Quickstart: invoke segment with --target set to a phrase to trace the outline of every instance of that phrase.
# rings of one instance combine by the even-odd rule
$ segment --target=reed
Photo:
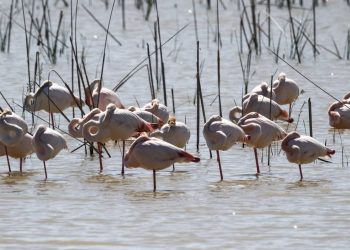
[[[154,99],[156,98],[155,94],[153,78],[152,64],[149,45],[147,42],[147,49],[148,61],[149,75],[151,95],[151,98]]]
[[[196,108],[197,114],[197,120],[196,125],[197,131],[196,144],[197,152],[199,152],[199,148],[200,132],[200,96],[199,92],[200,84],[200,78],[199,55],[199,41],[197,41],[197,51],[196,70],[196,77],[197,81],[196,88],[196,95],[197,99],[196,104],[197,110]]]
[[[309,132],[311,137],[313,137],[313,133],[312,118],[312,107],[311,98],[309,98],[308,101],[308,107],[309,123]]]
[[[297,54],[298,62],[301,63],[301,58],[299,52],[298,45],[298,41],[295,33],[294,24],[291,11],[291,5],[290,0],[287,0],[287,3],[289,15],[290,22],[292,33],[292,35],[294,43],[296,54]]]
[[[175,114],[175,110],[176,112],[175,107],[175,103],[174,94],[174,90],[175,89],[171,88],[172,103],[173,114]]]
[[[217,13],[216,11],[217,17],[217,70],[218,88],[218,92],[219,110],[219,114],[222,118],[222,113],[221,96],[221,82],[220,65],[220,30],[219,13],[219,5],[218,0],[217,1]]]
[[[164,61],[163,59],[162,46],[159,46],[160,57],[161,63],[161,71],[162,77],[163,89],[164,105],[167,106],[167,96],[166,87],[165,70]],[[158,6],[157,0],[154,0],[156,10],[157,20],[157,27],[159,42],[159,44],[162,44],[161,40],[160,23],[159,15]]]
[[[30,67],[29,46],[27,34],[26,22],[24,10],[24,5],[23,0],[21,0],[22,6],[23,22],[24,22],[25,36],[26,51],[27,67],[28,79],[28,83],[29,85],[31,81],[30,78],[31,80],[30,73]]]
[[[195,35],[196,41],[199,41],[198,36],[197,20],[196,15],[196,11],[195,0],[192,0],[193,14],[194,19]]]

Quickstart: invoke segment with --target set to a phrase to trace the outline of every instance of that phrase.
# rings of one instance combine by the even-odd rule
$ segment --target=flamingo
[[[152,124],[148,123],[132,112],[124,109],[119,109],[113,104],[109,104],[106,109],[101,115],[98,120],[90,120],[83,125],[82,131],[84,138],[88,140],[88,141],[105,143],[109,140],[123,140],[123,157],[124,159],[125,145],[125,140],[132,136],[137,132],[149,132],[153,131]],[[121,174],[124,175],[124,162],[123,160]]]
[[[117,94],[113,91],[105,87],[101,87],[101,82],[99,79],[95,79],[85,90],[85,94],[86,98],[85,100],[86,104],[90,107],[98,107],[100,110],[105,111],[108,105],[108,104],[112,103],[113,104],[118,108],[124,109],[125,108],[123,104],[121,102]],[[100,90],[100,95],[99,93]],[[97,104],[98,101],[98,106]]]
[[[170,166],[176,162],[199,162],[200,158],[196,157],[180,148],[173,145],[169,143],[154,137],[140,136],[132,144],[129,150],[126,154],[124,159],[126,167],[131,168],[141,167],[153,171],[153,191],[156,192],[156,171],[164,169]]]
[[[204,124],[203,134],[207,144],[210,150],[216,150],[217,156],[217,160],[219,167],[221,181],[223,180],[223,176],[219,152],[221,150],[225,151],[232,147],[236,142],[240,142],[244,143],[250,140],[250,136],[245,134],[242,128],[231,122],[223,118],[218,115],[214,115]]]
[[[241,118],[236,115],[238,114],[242,115],[242,111],[245,114],[252,112],[257,112],[262,115],[269,118],[270,114],[273,121],[277,119],[289,122],[289,123],[293,122],[293,118],[290,117],[287,111],[281,108],[279,104],[265,96],[256,94],[257,93],[252,93],[245,95],[243,103],[243,107],[236,106],[231,109],[229,113],[229,119],[232,121],[238,122],[239,118]]]
[[[148,111],[139,108],[133,107],[135,106],[131,106],[127,109],[130,111],[134,113],[144,120],[150,123],[157,123],[159,126],[160,127],[164,124],[163,120],[158,117],[152,113]]]
[[[331,126],[337,129],[349,129],[350,127],[350,100],[348,99],[346,100],[338,101],[333,103],[328,109],[329,121],[330,126]]]
[[[299,94],[299,87],[297,83],[293,80],[286,77],[286,74],[282,72],[283,73],[280,73],[277,80],[275,80],[272,86],[272,97],[274,101],[281,105],[288,104],[289,104],[291,108],[291,103],[292,103],[298,98]]]
[[[43,125],[39,125],[36,131],[33,136],[32,143],[33,146],[37,156],[43,162],[45,174],[45,180],[47,180],[47,178],[46,161],[53,158],[63,149],[67,149],[67,145],[66,141],[62,135],[54,130],[46,127]]]
[[[319,157],[325,156],[329,156],[329,157],[335,153],[335,150],[332,149],[325,146],[321,143],[315,139],[309,136],[304,135],[300,135],[299,133],[294,131],[288,134],[283,140],[281,145],[282,149],[286,152],[287,158],[289,162],[299,164],[299,169],[301,180],[303,180],[303,175],[302,171],[301,164],[305,164],[310,163],[314,161]]]
[[[255,93],[259,95],[262,95],[266,97],[269,97],[269,87],[267,83],[265,82],[260,82],[262,83],[254,87],[251,91],[251,93]]]
[[[13,146],[9,146],[9,147],[1,143],[0,144],[0,156],[7,155],[16,159],[20,157],[20,172],[22,172],[22,162],[25,157],[33,153],[34,149],[32,145],[32,136],[28,133],[23,136],[23,137],[17,144]]]
[[[75,107],[79,105],[84,105],[84,102],[78,97],[74,96],[74,99],[68,89],[59,85],[58,84],[48,80],[45,80],[41,86],[35,93],[30,93],[25,97],[24,104],[24,108],[29,111],[32,112],[43,110],[50,113],[52,121],[53,128],[54,128],[53,119],[53,113],[59,113],[68,108],[69,107]]]
[[[0,142],[4,149],[7,159],[8,166],[9,172],[11,172],[11,168],[7,152],[7,147],[12,147],[16,145],[21,141],[28,130],[28,127],[26,123],[22,118],[11,111],[6,109],[0,114]]]
[[[169,113],[166,106],[160,103],[158,99],[153,99],[151,102],[146,104],[142,109],[146,111],[148,111],[152,113],[158,117],[166,124],[169,118]]]
[[[239,120],[238,124],[244,131],[244,132],[250,136],[250,140],[246,142],[249,146],[253,147],[256,162],[257,174],[261,172],[260,171],[257,154],[257,148],[263,148],[269,145],[274,141],[283,139],[286,135],[286,132],[278,125],[274,122],[256,112],[251,112],[246,115]]]
[[[154,132],[152,132],[150,136],[159,138],[176,146],[180,148],[184,148],[186,145],[190,137],[190,130],[188,126],[184,123],[178,121],[177,122],[175,117],[171,116],[168,121],[168,123],[164,125],[158,130]],[[175,167],[173,165],[173,171],[175,171]]]

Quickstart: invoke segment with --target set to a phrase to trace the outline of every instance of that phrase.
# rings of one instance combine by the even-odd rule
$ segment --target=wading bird
[[[100,116],[98,120],[90,120],[83,125],[82,135],[85,139],[91,142],[97,142],[104,143],[110,140],[123,140],[123,156],[124,158],[125,146],[125,140],[139,132],[149,132],[153,131],[153,126],[158,127],[158,125],[149,123],[145,121],[138,116],[132,112],[124,109],[119,109],[113,104],[109,104],[104,112]],[[124,175],[124,162],[122,162],[122,169],[121,174]]]
[[[94,108],[98,108],[103,111],[105,111],[107,107],[110,103],[114,104],[117,108],[124,109],[124,105],[121,102],[117,94],[113,91],[105,87],[101,87],[101,82],[99,79],[95,79],[85,90],[85,94],[86,98],[85,101],[88,106]]]
[[[231,122],[217,115],[213,115],[215,116],[211,116],[204,126],[203,130],[203,134],[206,141],[207,145],[210,150],[216,150],[221,180],[223,180],[223,176],[219,152],[221,150],[225,151],[232,147],[236,142],[240,142],[245,143],[250,140],[250,136],[246,135],[242,128]]]
[[[255,112],[251,112],[243,117],[239,120],[238,124],[244,131],[244,132],[250,136],[250,140],[246,142],[249,146],[253,147],[256,163],[257,175],[260,171],[257,154],[257,148],[263,148],[269,145],[274,141],[281,140],[286,136],[286,132],[278,125],[274,122],[263,116]]]
[[[127,109],[137,115],[144,120],[150,123],[157,123],[159,126],[160,127],[164,124],[163,120],[158,117],[152,113],[148,111],[138,108],[135,107],[135,106],[131,106]]]
[[[154,137],[141,136],[133,142],[129,150],[126,154],[124,160],[125,160],[125,164],[128,168],[132,168],[141,167],[145,169],[153,171],[153,191],[156,192],[156,171],[164,169],[168,167],[177,162],[199,162],[200,158],[196,157],[180,148],[177,147],[169,143]]]
[[[24,108],[29,111],[32,112],[43,110],[47,112],[51,115],[52,124],[54,129],[54,124],[53,113],[60,113],[69,107],[75,107],[84,105],[84,102],[79,98],[75,96],[73,97],[67,88],[61,86],[51,81],[46,80],[35,93],[30,93],[25,97],[24,104]]]
[[[158,99],[153,99],[151,102],[146,104],[142,109],[150,112],[158,117],[166,124],[169,118],[169,113],[166,106],[160,103]]]
[[[257,93],[246,94],[243,98],[243,107],[236,106],[231,109],[229,113],[229,119],[232,121],[238,122],[239,118],[241,118],[243,111],[245,115],[251,112],[256,112],[270,119],[270,113],[271,115],[271,120],[281,120],[286,121],[290,123],[293,122],[293,119],[289,117],[288,111],[281,108],[279,104],[265,96],[256,94]]]
[[[290,132],[283,140],[281,146],[286,153],[287,158],[289,162],[298,164],[300,173],[300,180],[303,180],[303,176],[302,171],[301,164],[305,164],[310,163],[314,161],[319,157],[325,156],[329,156],[329,157],[335,153],[335,150],[332,149],[325,146],[321,143],[315,139],[309,136],[301,135],[297,132]]]
[[[343,101],[338,101],[333,103],[329,108],[328,110],[329,120],[329,125],[337,129],[350,129],[350,100],[341,100]]]
[[[33,136],[32,143],[33,146],[37,156],[43,162],[45,174],[45,180],[47,180],[47,178],[46,161],[53,158],[63,149],[67,149],[67,146],[66,141],[62,135],[54,130],[46,127],[43,125],[39,125],[36,131]]]
[[[23,137],[18,143],[13,146],[5,146],[4,144],[0,143],[0,156],[5,156],[3,155],[9,156],[16,159],[20,158],[20,172],[22,172],[22,162],[25,157],[33,153],[34,149],[32,145],[32,136],[28,133],[23,136]]]

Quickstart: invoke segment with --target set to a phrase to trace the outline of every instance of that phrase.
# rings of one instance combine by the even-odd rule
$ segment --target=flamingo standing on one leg
[[[281,108],[279,104],[265,96],[256,94],[257,93],[253,93],[243,96],[243,107],[236,106],[231,109],[229,113],[229,119],[232,121],[238,122],[239,118],[238,113],[242,116],[243,111],[245,115],[251,112],[256,112],[268,118],[271,113],[271,119],[274,120],[279,119],[277,120],[282,120],[286,121],[290,123],[293,122],[293,118],[290,117],[287,111]]]
[[[339,102],[338,101],[333,103],[328,109],[329,121],[330,126],[331,126],[337,129],[349,129],[350,127],[350,100],[346,99],[348,100],[343,100]]]
[[[68,108],[69,107],[75,107],[79,105],[84,105],[84,102],[79,98],[74,95],[74,99],[68,89],[57,84],[51,81],[47,80],[48,81],[44,81],[40,88],[34,93],[30,93],[25,97],[24,104],[24,108],[29,111],[32,112],[43,110],[50,113],[53,127],[54,129],[54,124],[53,113],[59,113]]]
[[[221,181],[223,180],[223,176],[219,152],[221,150],[227,150],[233,146],[236,142],[240,142],[244,143],[250,140],[250,136],[245,134],[242,128],[231,122],[217,115],[214,115],[208,120],[204,126],[203,133],[205,139],[208,146],[210,150],[216,150],[217,154],[217,159],[219,166]]]
[[[332,149],[325,146],[321,143],[315,139],[309,136],[301,135],[297,132],[290,132],[283,140],[281,146],[286,153],[288,161],[299,165],[300,179],[303,180],[303,175],[302,171],[301,164],[305,164],[310,163],[314,161],[319,157],[326,156],[332,156],[336,151]]]
[[[125,165],[129,168],[141,167],[149,170],[153,170],[153,191],[156,192],[156,171],[164,169],[170,166],[176,162],[199,162],[200,158],[196,157],[180,148],[177,147],[169,143],[154,137],[141,136],[134,141],[129,150],[126,154],[124,159],[125,161]]]
[[[261,172],[260,171],[257,154],[257,148],[263,148],[269,145],[274,141],[283,139],[286,135],[286,132],[278,125],[274,122],[263,116],[255,112],[251,112],[243,117],[239,120],[238,124],[244,131],[244,132],[250,136],[250,140],[246,142],[250,146],[254,148],[254,153],[256,162],[257,174]]]
[[[169,113],[166,106],[160,103],[158,99],[153,99],[151,102],[146,104],[142,109],[148,111],[152,113],[158,117],[166,124],[169,118]]]
[[[85,100],[86,104],[90,107],[96,107],[103,111],[105,111],[108,105],[108,104],[112,103],[113,104],[118,108],[124,109],[125,108],[123,104],[121,102],[117,94],[113,91],[105,87],[101,87],[101,82],[99,79],[95,79],[85,90],[85,94],[86,98]],[[100,90],[100,95],[99,93]],[[98,106],[97,104],[98,101]]]
[[[159,126],[160,127],[164,124],[163,120],[158,117],[152,113],[148,111],[139,108],[133,107],[135,106],[131,106],[127,109],[137,115],[144,120],[150,123],[157,123]]]
[[[45,180],[47,180],[47,178],[46,161],[53,158],[63,149],[67,149],[67,146],[66,141],[62,135],[54,130],[46,127],[42,125],[39,125],[36,131],[33,136],[32,144],[36,153],[38,158],[42,161],[43,161],[45,174]]]
[[[148,123],[132,112],[124,109],[117,109],[114,104],[109,104],[107,107],[105,112],[100,116],[99,120],[90,120],[84,124],[82,132],[85,139],[89,141],[97,142],[101,142],[103,143],[109,140],[123,140],[123,157],[124,159],[125,145],[125,140],[133,135],[138,132],[149,132],[153,131],[152,124]],[[123,160],[121,174],[124,175],[124,162]]]

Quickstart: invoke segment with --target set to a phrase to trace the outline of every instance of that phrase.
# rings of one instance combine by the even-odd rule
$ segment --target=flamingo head
[[[171,116],[168,121],[168,124],[171,126],[175,126],[176,124],[176,117],[175,116]]]
[[[339,113],[335,111],[330,111],[329,114],[329,122],[330,126],[335,126],[340,123],[341,118]]]
[[[30,94],[26,95],[24,102],[24,105],[23,105],[26,110],[33,112],[34,110],[35,102],[34,93],[28,93]]]
[[[278,79],[280,82],[284,82],[286,79],[286,74],[283,72],[282,72],[278,75]]]

